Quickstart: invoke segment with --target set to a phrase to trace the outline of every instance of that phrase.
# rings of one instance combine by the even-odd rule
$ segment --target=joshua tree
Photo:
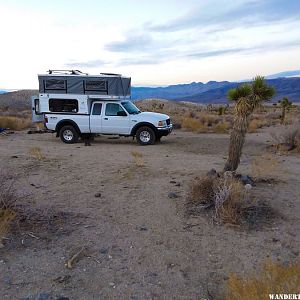
[[[235,113],[233,127],[230,137],[229,151],[229,155],[223,171],[235,171],[239,165],[246,134],[249,122],[250,117],[254,110],[264,101],[270,100],[273,96],[275,92],[274,88],[266,84],[263,76],[256,76],[251,83],[247,84],[243,84],[234,89],[231,89],[228,93],[228,99],[235,101]]]
[[[282,100],[278,101],[278,103],[282,109],[281,120],[281,124],[283,124],[285,120],[286,112],[289,111],[289,110],[292,106],[292,101],[291,103],[287,97],[284,97]]]

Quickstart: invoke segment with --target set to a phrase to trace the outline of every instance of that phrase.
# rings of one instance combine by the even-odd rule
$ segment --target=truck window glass
[[[52,112],[64,112],[77,113],[78,111],[78,101],[75,99],[50,99],[49,102],[49,110]]]
[[[118,104],[112,103],[107,103],[106,106],[105,115],[108,116],[117,116],[117,114],[119,111],[123,111],[125,112],[123,108]]]
[[[95,103],[93,107],[93,110],[92,115],[101,115],[102,104],[100,103]]]
[[[45,90],[66,90],[66,82],[65,80],[55,79],[46,79],[48,80],[44,80],[44,86]]]

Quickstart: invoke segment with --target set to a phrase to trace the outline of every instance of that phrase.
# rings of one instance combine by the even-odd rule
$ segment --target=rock
[[[210,169],[212,170],[208,171],[206,175],[209,177],[218,177],[218,174],[216,170],[214,169]]]
[[[100,253],[103,254],[107,254],[109,250],[110,249],[104,247],[100,249]]]
[[[46,300],[50,299],[50,293],[48,292],[43,292],[39,293],[39,294],[37,298],[37,300]]]
[[[139,230],[142,231],[147,231],[148,229],[145,225],[141,225],[143,226],[140,226]]]
[[[249,185],[253,186],[254,185],[254,181],[253,180],[250,176],[246,175],[241,175],[240,177],[240,181],[245,185],[249,184]]]
[[[169,182],[175,184],[177,182],[174,180],[172,180]]]
[[[4,281],[7,285],[11,285],[13,281],[11,277],[7,276],[4,277]]]
[[[55,300],[71,300],[67,297],[59,297]]]
[[[30,300],[30,297],[23,297],[21,298],[19,299],[21,300]]]
[[[245,187],[246,190],[251,190],[252,189],[252,185],[250,184],[246,184]]]
[[[178,198],[178,197],[177,193],[173,192],[169,192],[168,195],[168,197],[172,199],[173,198]]]
[[[176,183],[175,186],[181,186],[181,183]]]
[[[101,193],[99,192],[94,195],[97,199],[98,198],[101,197]]]

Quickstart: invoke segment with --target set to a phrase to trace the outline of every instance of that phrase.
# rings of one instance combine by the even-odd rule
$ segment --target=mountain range
[[[225,103],[228,101],[227,96],[228,91],[243,83],[237,82],[233,82],[223,81],[219,82],[215,81],[210,81],[205,84],[201,82],[195,82],[188,84],[171,85],[166,87],[157,87],[153,88],[149,87],[132,87],[132,100],[154,98],[182,101],[185,101],[201,103]],[[268,84],[274,86],[276,90],[276,94],[272,101],[272,102],[280,100],[283,97],[287,97],[294,102],[300,102],[300,77],[291,77],[287,78],[266,79]]]
[[[132,87],[132,100],[139,100],[153,98],[158,99],[162,99],[191,102],[207,104],[213,103],[217,104],[228,103],[227,95],[228,91],[243,83],[239,82],[233,82],[223,81],[219,82],[215,81],[210,81],[206,83],[198,82],[193,82],[189,84],[182,84],[172,85],[165,87]],[[276,102],[284,97],[288,97],[291,102],[300,102],[300,77],[290,77],[286,78],[266,79],[268,84],[274,86],[276,90],[276,94],[272,101],[272,102]],[[3,90],[4,94],[0,92],[0,109],[3,108],[12,106],[21,110],[29,107],[30,100],[30,96],[39,94],[37,90],[28,90],[10,91],[10,92]]]

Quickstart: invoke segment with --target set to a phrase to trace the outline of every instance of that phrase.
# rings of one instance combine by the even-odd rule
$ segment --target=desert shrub
[[[217,133],[224,133],[228,132],[229,128],[230,128],[230,124],[227,122],[221,122],[217,124],[213,127],[213,131]]]
[[[247,199],[247,191],[241,182],[235,179],[231,178],[223,179],[225,180],[221,180],[215,188],[214,202],[215,208],[215,215],[216,219],[221,221],[224,223],[235,224],[239,224],[242,211],[242,207],[244,206]]]
[[[3,247],[3,240],[9,231],[10,229],[11,224],[15,217],[16,213],[16,205],[17,199],[18,199],[13,186],[14,183],[8,175],[2,172],[1,171],[0,178],[0,248]]]
[[[300,138],[300,123],[296,123],[294,124],[285,126],[281,126],[271,131],[270,134],[273,141],[274,141],[276,145],[285,144],[290,145],[291,148],[295,148],[299,146],[297,144]]]
[[[286,266],[268,261],[263,267],[259,274],[255,276],[241,277],[235,274],[231,274],[227,282],[227,286],[226,299],[229,300],[264,299],[269,299],[269,294],[299,294],[300,278],[300,263],[290,264]]]
[[[248,132],[253,133],[257,132],[258,129],[263,127],[267,125],[268,125],[268,124],[266,120],[258,119],[254,118],[256,119],[251,120],[248,127]]]
[[[187,118],[183,118],[182,121],[181,125],[183,129],[190,130],[194,132],[201,132],[201,129],[202,131],[204,127],[203,124],[200,123],[199,120],[192,118],[191,118],[185,117]]]
[[[38,147],[33,147],[31,148],[30,148],[29,152],[30,156],[38,160],[41,160],[45,159],[44,155],[42,153],[41,149]]]
[[[213,204],[214,194],[214,188],[215,178],[208,176],[206,176],[199,179],[192,183],[190,187],[190,191],[188,199],[189,202],[195,204],[209,204],[207,205]]]
[[[144,166],[143,155],[141,152],[136,151],[132,151],[131,154],[133,156],[135,165],[139,167],[140,167]]]
[[[213,207],[214,213],[214,218],[218,223],[241,224],[244,215],[244,211],[249,203],[249,192],[240,181],[233,177],[231,173],[226,172],[222,177],[215,177],[205,176],[194,181],[191,186],[187,201],[188,207],[192,210],[200,206]]]
[[[15,117],[9,116],[0,116],[0,127],[3,128],[8,128],[12,130],[22,130],[29,127],[31,125],[31,121],[27,119]]]

